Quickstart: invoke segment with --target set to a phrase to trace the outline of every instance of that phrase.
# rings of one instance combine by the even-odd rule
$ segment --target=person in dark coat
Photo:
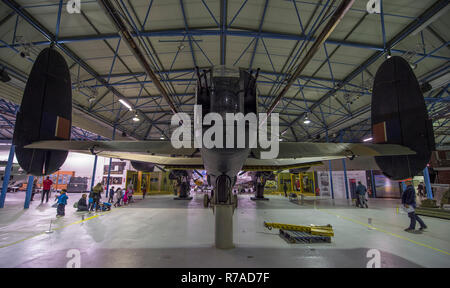
[[[402,203],[408,213],[408,217],[410,218],[410,225],[409,227],[405,229],[405,231],[410,232],[415,231],[416,221],[419,222],[420,226],[419,230],[423,230],[427,228],[426,224],[423,221],[419,216],[415,214],[416,202],[416,194],[411,181],[406,181],[405,183],[407,187],[405,191],[403,192],[402,197]]]
[[[93,204],[90,209],[92,212],[95,205],[95,211],[97,212],[100,208],[99,204],[100,206],[101,193],[103,192],[103,188],[100,182],[92,189],[92,194]]]
[[[80,199],[79,199],[77,207],[77,212],[82,211],[88,211],[88,207],[86,199],[87,199],[87,195],[85,194],[84,193]]]
[[[108,202],[111,203],[115,202],[114,201],[114,194],[115,192],[114,187],[111,187],[109,193],[109,198]]]
[[[362,208],[366,207],[367,209],[368,207],[366,200],[365,195],[367,191],[367,189],[359,180],[356,190],[356,194],[358,195],[359,203],[360,207]],[[357,205],[358,207],[358,202]]]
[[[287,194],[287,188],[288,188],[286,184],[286,182],[284,182],[283,190],[284,190],[285,197],[289,196]]]

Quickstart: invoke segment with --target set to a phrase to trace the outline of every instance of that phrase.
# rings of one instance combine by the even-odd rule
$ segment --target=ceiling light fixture
[[[387,56],[386,54],[386,59],[390,59],[392,56],[391,52],[389,49]]]
[[[364,139],[363,142],[368,142],[374,139],[371,137],[370,138]]]
[[[123,99],[119,99],[120,104],[121,103],[131,111],[132,111],[132,109],[131,105],[124,100]]]
[[[310,125],[311,121],[308,117],[308,115],[306,115],[304,120],[303,123],[308,125],[309,123]]]
[[[135,116],[131,119],[135,122],[141,121],[140,120],[137,114],[135,114]]]

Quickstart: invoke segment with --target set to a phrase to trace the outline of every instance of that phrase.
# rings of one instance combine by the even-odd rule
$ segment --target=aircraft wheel
[[[209,206],[210,201],[208,196],[206,193],[204,196],[204,207],[206,208],[210,207]]]

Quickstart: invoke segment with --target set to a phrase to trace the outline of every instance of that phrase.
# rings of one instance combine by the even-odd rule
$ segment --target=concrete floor
[[[71,257],[71,249],[77,249],[80,253],[81,267],[365,267],[370,259],[366,256],[370,249],[378,249],[381,255],[381,267],[450,267],[450,222],[436,218],[422,217],[430,229],[420,234],[413,234],[402,231],[410,224],[407,215],[395,213],[399,200],[370,199],[370,209],[353,208],[346,200],[332,202],[328,200],[307,200],[303,206],[292,203],[282,196],[268,196],[270,201],[254,202],[249,199],[250,195],[239,195],[239,207],[234,216],[234,241],[237,248],[230,250],[219,250],[214,248],[214,218],[211,210],[202,207],[203,195],[197,195],[189,202],[172,200],[173,196],[152,196],[126,207],[114,209],[110,212],[95,214],[77,213],[71,205],[80,198],[80,194],[69,194],[69,204],[66,208],[66,217],[55,220],[56,209],[51,207],[52,202],[40,205],[40,201],[34,201],[28,210],[23,209],[24,192],[8,193],[5,208],[0,209],[0,267],[65,267]],[[331,224],[336,232],[331,244],[289,244],[278,236],[278,230],[269,231],[263,227],[263,221],[296,224]],[[51,219],[54,232],[46,235]]]

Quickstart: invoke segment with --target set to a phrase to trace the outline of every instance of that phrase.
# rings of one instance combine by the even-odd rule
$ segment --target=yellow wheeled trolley
[[[297,231],[308,233],[312,235],[321,236],[331,237],[334,236],[334,232],[331,225],[321,226],[310,225],[310,226],[295,225],[278,223],[270,223],[264,222],[264,226],[270,230],[273,228],[280,229],[280,230]]]

